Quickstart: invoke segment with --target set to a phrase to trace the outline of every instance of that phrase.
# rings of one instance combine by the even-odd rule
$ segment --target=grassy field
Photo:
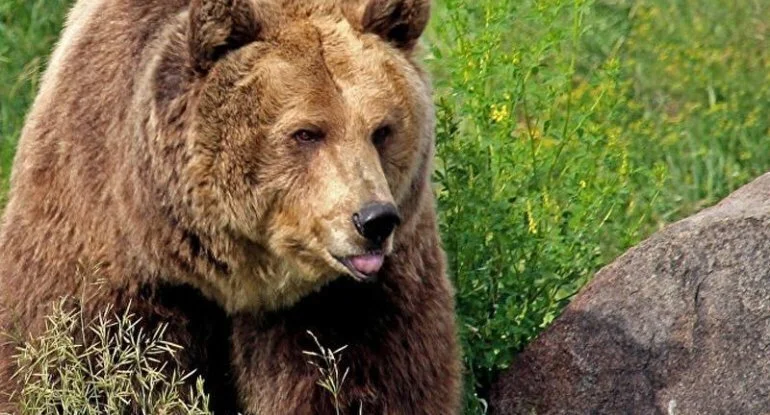
[[[557,316],[562,308],[596,270],[659,227],[709,205],[770,168],[767,156],[770,94],[769,2],[757,0],[438,0],[426,44],[427,65],[434,74],[438,112],[438,157],[435,177],[443,235],[457,292],[457,303],[466,367],[466,413],[482,413],[487,387],[499,371],[505,369],[514,355]],[[0,0],[0,187],[5,188],[16,139],[68,2],[61,0]]]

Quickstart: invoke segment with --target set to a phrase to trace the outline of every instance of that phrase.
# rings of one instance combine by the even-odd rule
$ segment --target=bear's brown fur
[[[415,60],[415,45],[429,18],[429,0],[80,0],[73,8],[22,134],[12,176],[12,188],[0,230],[0,323],[3,329],[33,336],[40,333],[51,304],[63,296],[92,299],[82,305],[87,317],[109,305],[132,308],[146,326],[169,322],[169,339],[186,347],[178,362],[181,370],[197,369],[206,379],[216,413],[287,414],[334,414],[328,394],[315,384],[319,377],[302,352],[314,348],[308,329],[327,347],[347,346],[341,365],[350,369],[340,400],[347,413],[449,414],[458,412],[460,375],[451,286],[446,278],[429,179],[433,149],[433,116],[428,78]],[[370,249],[350,218],[361,206],[374,201],[397,205],[402,223],[381,247],[386,260],[375,281],[364,281],[341,259],[364,254]],[[0,412],[15,409],[6,394],[14,390],[13,343],[4,343],[0,350]],[[77,269],[81,263],[99,265],[99,292],[83,295],[94,284]]]

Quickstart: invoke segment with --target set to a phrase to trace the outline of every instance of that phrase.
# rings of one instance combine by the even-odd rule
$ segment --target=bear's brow
[[[323,36],[320,30],[317,26],[313,25],[313,28],[316,34],[319,47],[320,55],[321,59],[321,63],[327,75],[332,82],[334,86],[338,93],[342,93],[342,88],[339,84],[334,74],[331,70],[327,61],[326,52],[323,40]]]

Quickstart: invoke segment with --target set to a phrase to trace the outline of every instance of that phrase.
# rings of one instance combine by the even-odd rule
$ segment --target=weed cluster
[[[203,391],[203,380],[198,378],[195,389],[188,389],[186,385],[193,373],[183,374],[169,367],[180,347],[164,340],[166,326],[162,325],[149,334],[139,327],[140,320],[128,311],[119,315],[113,314],[109,308],[92,321],[84,321],[78,307],[65,299],[54,307],[46,322],[46,330],[41,336],[25,343],[19,350],[17,357],[18,372],[14,375],[21,386],[17,398],[22,411],[20,415],[31,415],[71,413],[94,415],[127,413],[193,415],[209,415],[208,398]]]

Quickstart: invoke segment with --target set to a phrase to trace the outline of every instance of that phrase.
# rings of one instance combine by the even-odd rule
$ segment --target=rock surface
[[[491,397],[492,413],[500,414],[770,414],[770,174],[766,174],[732,194],[718,205],[668,227],[629,251],[597,274],[551,326],[518,356],[511,368],[494,386]]]

